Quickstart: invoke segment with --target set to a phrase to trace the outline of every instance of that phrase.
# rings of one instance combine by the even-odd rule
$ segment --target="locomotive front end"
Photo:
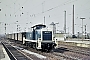
[[[53,37],[53,31],[51,30],[45,30],[47,31],[43,30],[42,31],[42,39],[41,46],[42,50],[49,51],[51,51],[54,47],[55,49],[56,44],[57,45],[54,40]]]

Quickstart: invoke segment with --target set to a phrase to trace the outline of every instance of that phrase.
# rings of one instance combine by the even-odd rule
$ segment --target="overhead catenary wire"
[[[69,0],[57,6],[51,8],[44,11],[44,13],[47,12],[51,11],[61,6],[66,5],[72,3],[76,1],[79,1],[77,0]],[[14,14],[9,14],[11,15],[15,15],[16,12],[17,13],[19,9],[20,11],[21,6],[25,4],[27,0],[21,5],[20,6],[14,13]],[[31,14],[28,14],[33,16],[34,14],[35,17],[43,13],[41,12],[37,13]],[[18,0],[16,0],[16,1],[17,1]],[[32,8],[32,10],[33,10],[33,9]],[[10,16],[10,18],[11,18],[11,17]]]
[[[48,12],[57,8],[63,5],[68,5],[66,4],[72,3],[78,0],[69,0],[60,5],[56,6],[44,11],[44,13],[47,12]],[[10,15],[15,15],[16,12],[17,14],[18,10],[20,10],[21,7],[19,7],[19,9],[14,12],[15,13]],[[34,16],[41,14],[42,14],[42,12],[38,13],[35,13]],[[27,0],[23,3],[24,4],[25,4]],[[33,15],[32,13],[31,15]],[[17,1],[18,0],[16,0],[16,1]],[[21,4],[21,6],[22,6],[22,5]]]
[[[44,12],[35,13],[35,17],[37,15],[38,16],[44,13],[49,12],[55,9],[68,4],[72,3],[78,0],[72,0],[74,1],[68,0],[70,1],[67,1],[61,4],[51,8],[43,11]]]
[[[43,13],[50,11],[61,6],[66,5],[73,2],[78,1],[76,0],[71,0],[73,1],[70,0],[68,1],[67,1],[57,6],[51,8],[44,11]],[[20,8],[16,10],[14,14],[18,12],[18,10],[22,7],[18,7]],[[23,6],[27,0],[22,4]],[[39,13],[35,13],[38,14],[39,14]],[[39,12],[41,13],[43,12]],[[41,4],[42,4],[42,3],[41,2]]]
[[[20,9],[22,6],[25,6],[25,4],[27,5],[27,3],[28,1],[24,0],[24,2],[23,3],[20,3],[20,6],[19,7],[16,7],[15,12],[13,12],[12,13],[10,12],[10,14],[7,15],[7,12],[6,15],[7,17],[6,18],[7,18],[7,20],[12,20],[12,19],[15,19],[13,17],[15,17],[16,14],[16,21],[18,19],[17,14],[19,16],[18,12],[20,13],[21,12],[27,13],[28,12],[27,16],[24,17],[26,20],[30,21],[33,20],[41,16],[42,17],[43,14],[48,13],[55,11],[56,9],[61,8],[63,6],[63,7],[69,4],[72,4],[79,1],[79,0],[66,0],[66,1],[64,1],[65,2],[58,5],[58,4],[54,6],[52,6],[47,9],[44,9],[44,13],[42,13],[42,11],[37,11],[37,12],[34,12],[32,10],[36,10],[36,7],[39,7],[40,5],[42,5],[42,2],[39,4],[34,6],[34,7],[29,7],[30,9],[29,9],[28,11],[20,11]],[[88,5],[89,2],[87,1],[83,4],[81,6],[79,6],[79,8],[78,8],[79,10],[74,13],[76,13],[76,17],[78,17],[77,19],[79,19],[79,18],[81,15],[84,15],[84,14],[90,14],[88,12],[90,10],[88,6],[86,7],[84,5]],[[51,14],[47,14],[50,15],[50,18],[52,18],[52,14],[54,17],[56,17],[56,18],[62,18],[62,15],[60,15],[58,16],[58,14],[56,13],[54,14],[54,13]],[[8,7],[7,8],[9,7],[10,8],[11,7],[11,8],[14,8],[12,6],[10,6],[10,4],[9,5],[7,5]],[[18,0],[15,0],[16,2],[15,3],[17,3],[17,2],[19,3]],[[81,9],[82,7],[85,7],[85,8]],[[29,10],[33,12],[29,12]],[[68,15],[68,11],[67,11],[67,15]],[[11,5],[14,5],[11,3]],[[33,5],[33,4],[30,4],[30,5]],[[60,9],[58,11],[61,11]],[[26,17],[28,16],[28,19]],[[26,3],[24,3],[26,1]],[[10,16],[9,18],[8,16]],[[20,18],[21,19],[22,17]],[[49,2],[47,1],[47,2]],[[72,15],[72,14],[70,13]],[[55,15],[55,14],[57,14]],[[77,15],[77,14],[79,14]],[[31,3],[31,2],[30,2]],[[45,2],[46,3],[46,2]],[[24,4],[24,5],[23,4]],[[9,7],[10,6],[10,7]],[[5,8],[6,9],[6,8]],[[10,10],[10,9],[9,9]],[[20,11],[20,12],[19,12]],[[58,12],[59,13],[59,12]],[[81,15],[80,14],[81,14]],[[69,15],[70,16],[70,15]]]
[[[45,12],[43,13],[48,12],[55,9],[56,8],[61,7],[59,6],[65,5],[69,3],[71,3],[75,1],[78,1],[76,0],[72,0],[74,1],[69,0],[65,2],[60,5],[57,6],[44,11]],[[16,15],[15,14],[20,10],[21,6],[25,4],[27,1],[28,0],[25,0],[23,4],[21,5],[20,6],[17,10],[14,10],[16,11],[12,14],[10,14],[10,16],[14,16],[14,14],[16,18]],[[40,13],[29,14],[35,17],[38,15],[41,15],[42,13],[43,12],[38,12]],[[7,20],[11,20],[9,19],[13,17],[11,17]],[[17,1],[18,0],[14,1],[17,2]]]
[[[79,1],[77,0],[69,0],[59,5],[46,10],[43,12],[44,13],[49,12],[61,6],[62,6],[72,3],[76,1]],[[29,15],[34,18],[37,16],[41,15],[42,13],[42,12],[38,12],[40,13],[29,14],[31,13],[27,14]],[[13,14],[10,14],[10,16],[12,16],[16,14],[18,11],[19,9],[20,11],[21,6],[25,4],[26,2],[26,1],[21,5],[20,6]],[[13,17],[9,17],[11,18]],[[17,1],[18,0],[16,0],[16,1]],[[35,7],[34,6],[34,8],[35,8]],[[32,10],[33,10],[33,9],[32,8]],[[31,16],[31,15],[32,15],[33,16]]]

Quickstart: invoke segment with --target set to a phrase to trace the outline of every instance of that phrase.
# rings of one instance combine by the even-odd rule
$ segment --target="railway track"
[[[50,53],[38,51],[32,48],[28,48],[30,47],[26,48],[25,46],[21,45],[21,43],[17,41],[18,42],[14,44],[12,43],[16,41],[9,40],[12,42],[10,44],[16,45],[20,47],[24,47],[23,48],[29,50],[33,52],[35,52],[42,55],[47,56],[47,59],[50,60],[61,60],[65,59],[72,60],[76,60],[76,58],[67,56],[67,55],[62,54],[58,54],[54,52],[55,53],[51,52]],[[17,44],[18,43],[20,44]]]
[[[78,58],[68,56],[64,54],[60,53],[53,52],[53,51],[48,53],[46,52],[38,51],[34,49],[28,47],[28,50],[35,52],[42,55],[47,56],[48,60],[65,60],[63,59],[68,60],[78,60]]]
[[[47,53],[45,52],[38,51],[29,47],[28,46],[28,50],[38,53],[44,55],[48,57],[48,60],[61,60],[65,59],[70,60],[77,60],[78,58],[68,56],[64,54],[60,53],[59,54],[54,52]],[[21,44],[18,46],[21,47],[26,47],[21,45]],[[18,42],[16,43],[20,43],[21,42]]]
[[[17,41],[18,42],[14,43],[15,41],[11,40],[7,40],[7,42],[10,41],[10,44],[13,45],[23,48],[36,53],[43,55],[47,57],[47,59],[43,59],[44,60],[89,60],[90,58],[87,57],[90,57],[90,56],[88,52],[90,52],[88,49],[81,48],[75,47],[77,48],[73,47],[72,47],[64,45],[60,45],[59,48],[61,49],[56,49],[53,51],[49,53],[38,51],[32,48],[27,47],[21,44],[22,43]],[[29,54],[26,53],[26,55],[30,56],[29,55]],[[79,50],[82,49],[84,50]],[[84,52],[83,53],[83,51],[84,51]],[[85,58],[84,59],[84,57],[85,57]],[[35,60],[35,59],[34,58],[34,60]],[[38,60],[39,60],[39,59],[38,58]],[[41,60],[42,60],[42,59],[41,59]]]
[[[11,45],[5,42],[1,42],[6,50],[11,60],[34,60],[29,57],[25,55],[25,54],[11,46]]]
[[[63,45],[59,45],[65,48],[67,48],[68,51],[80,54],[88,56],[90,56],[90,48],[85,48],[74,46]]]
[[[75,46],[71,46],[62,44],[63,45],[60,44],[58,49],[56,49],[58,50],[54,52],[59,52],[69,56],[77,58],[77,60],[90,60],[90,49],[88,48],[84,48]]]
[[[48,60],[45,58],[40,57],[42,58],[39,57],[39,59],[37,56],[33,55],[32,52],[29,53],[32,53],[31,54],[30,54],[24,51],[28,51],[28,52],[30,51],[26,50],[29,49],[25,46],[20,44],[16,44],[21,42],[16,41],[18,42],[16,43],[13,43],[15,42],[11,40],[13,42],[11,42],[8,40],[2,41],[7,44],[6,45],[8,44],[9,45],[11,46],[19,52],[17,53],[20,53],[26,57],[26,58],[22,60]],[[16,60],[20,60],[22,59],[18,59]],[[14,55],[13,52],[12,54]],[[35,50],[34,48],[33,50]],[[8,42],[9,43],[7,43],[7,42]],[[37,53],[37,55],[38,55],[38,54]],[[16,59],[16,56],[15,57]],[[14,60],[14,59],[13,58],[13,60]]]

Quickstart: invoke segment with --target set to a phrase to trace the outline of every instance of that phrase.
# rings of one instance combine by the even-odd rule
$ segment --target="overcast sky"
[[[80,20],[81,17],[85,17],[84,22],[83,20],[83,25],[87,25],[87,32],[90,32],[89,28],[90,30],[90,0],[0,0],[0,10],[1,8],[0,15],[0,23],[1,21],[0,27],[0,31],[1,35],[3,33],[5,33],[5,23],[7,24],[6,27],[6,33],[18,32],[17,31],[16,27],[17,23],[19,26],[20,27],[22,28],[18,29],[22,31],[25,30],[25,26],[27,31],[31,26],[32,26],[39,23],[44,23],[44,15],[45,17],[45,23],[49,28],[49,24],[52,22],[56,22],[55,23],[59,22],[60,23],[55,26],[57,26],[57,30],[64,30],[64,14],[65,12],[63,11],[66,11],[66,23],[67,33],[69,30],[69,33],[72,33],[72,19],[73,7],[74,4],[75,8],[75,24],[74,22],[75,26],[75,33],[80,32],[82,32],[81,25],[82,27],[82,20]],[[84,27],[84,26],[83,27],[83,32],[85,28]],[[18,21],[18,24],[17,22],[15,21]],[[29,24],[26,24],[27,23]]]

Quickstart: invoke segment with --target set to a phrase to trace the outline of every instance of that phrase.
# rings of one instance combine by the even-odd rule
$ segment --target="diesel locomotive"
[[[54,39],[53,33],[52,29],[47,28],[46,25],[41,24],[37,24],[39,25],[36,25],[30,28],[32,28],[32,31],[26,32],[15,33],[11,34],[7,34],[6,36],[7,38],[19,41],[23,42],[22,43],[22,44],[26,44],[24,45],[34,48],[38,50],[46,51],[50,51],[54,48],[57,47],[57,40]]]

